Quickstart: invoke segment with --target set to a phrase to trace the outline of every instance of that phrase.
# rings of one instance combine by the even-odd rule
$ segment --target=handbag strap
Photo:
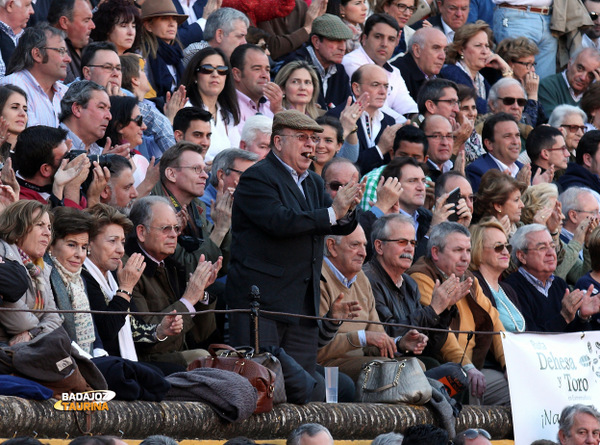
[[[372,362],[368,363],[365,367],[365,377],[362,386],[362,390],[365,392],[373,392],[375,393],[382,392],[398,385],[398,383],[402,370],[406,365],[406,361],[402,360],[401,362],[398,362],[397,366],[396,373],[392,382],[379,388],[371,389],[366,388],[367,382],[372,371],[373,367],[377,362]]]
[[[241,358],[245,358],[243,353],[228,345],[224,344],[211,344],[208,348],[209,353],[214,357],[218,357],[216,351],[219,350],[226,350],[236,354]]]

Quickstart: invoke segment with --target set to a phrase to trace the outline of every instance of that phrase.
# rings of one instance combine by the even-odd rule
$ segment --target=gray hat
[[[312,130],[318,132],[322,132],[325,130],[316,123],[313,119],[297,110],[288,110],[277,113],[274,117],[272,129],[273,133],[284,128],[288,128],[298,130]]]
[[[330,40],[347,40],[352,38],[353,34],[349,27],[337,16],[332,14],[327,13],[315,19],[312,25],[312,33]]]

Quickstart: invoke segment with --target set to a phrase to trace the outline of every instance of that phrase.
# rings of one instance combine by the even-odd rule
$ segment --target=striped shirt
[[[56,128],[59,125],[60,103],[68,87],[58,81],[52,86],[54,93],[52,101],[38,82],[28,70],[22,70],[9,75],[0,79],[0,85],[12,84],[20,87],[26,92],[28,105],[28,127],[39,125],[44,125]]]

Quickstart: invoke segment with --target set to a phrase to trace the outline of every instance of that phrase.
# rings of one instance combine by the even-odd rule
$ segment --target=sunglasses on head
[[[197,67],[195,71],[202,74],[211,74],[216,70],[218,74],[222,76],[227,75],[229,71],[229,67],[227,66],[218,66],[216,67],[212,65],[208,64],[204,64]]]
[[[505,97],[503,98],[499,98],[503,103],[505,106],[509,106],[514,104],[516,100],[518,106],[523,107],[527,104],[527,99],[523,98]]]

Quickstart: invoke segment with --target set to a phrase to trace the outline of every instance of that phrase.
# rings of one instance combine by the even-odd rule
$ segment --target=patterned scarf
[[[34,310],[43,309],[45,304],[43,296],[41,291],[44,287],[44,283],[42,275],[43,259],[38,259],[38,262],[41,262],[39,266],[35,264],[28,254],[24,252],[21,248],[17,246],[18,251],[21,257],[22,261],[32,280],[35,288],[35,303],[33,308]]]

